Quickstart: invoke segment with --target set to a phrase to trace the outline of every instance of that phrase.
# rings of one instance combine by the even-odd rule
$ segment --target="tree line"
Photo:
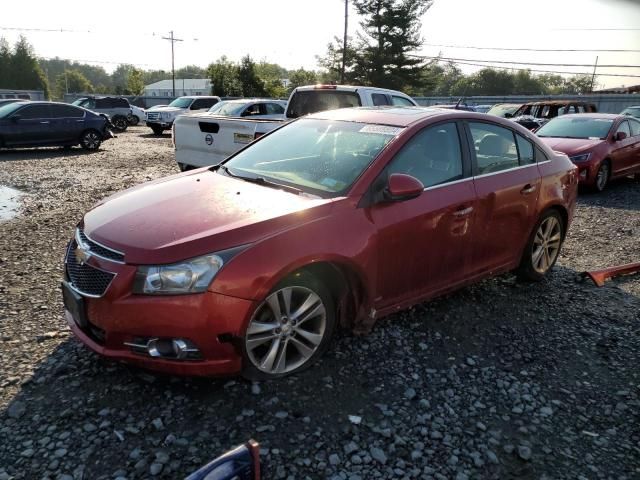
[[[576,75],[568,77],[557,74],[538,74],[522,69],[507,70],[487,67],[471,74],[465,74],[455,62],[443,62],[437,59],[426,59],[418,54],[425,41],[421,36],[421,18],[432,4],[434,0],[353,0],[352,4],[361,20],[359,29],[354,36],[349,37],[345,51],[342,40],[336,37],[327,47],[325,54],[317,57],[318,70],[295,69],[289,70],[275,63],[256,61],[247,55],[237,63],[223,56],[204,68],[194,65],[176,69],[176,78],[209,78],[212,83],[212,94],[222,96],[266,96],[285,99],[296,86],[318,83],[339,83],[344,70],[345,83],[395,89],[413,96],[453,96],[531,94],[563,94],[586,93],[592,90],[590,75]],[[145,85],[171,78],[171,71],[140,69],[133,65],[120,64],[110,74],[102,67],[58,58],[50,59],[38,58],[25,37],[20,37],[12,49],[6,40],[0,38],[0,88],[43,90],[48,98],[61,99],[65,93],[88,93],[126,95],[142,95]]]

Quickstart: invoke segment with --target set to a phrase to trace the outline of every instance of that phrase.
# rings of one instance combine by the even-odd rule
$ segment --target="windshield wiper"
[[[240,179],[248,182],[262,185],[267,186],[273,188],[282,189],[294,193],[299,194],[304,192],[302,190],[295,187],[267,180],[263,177],[249,177],[235,174],[230,171],[229,168],[224,165],[220,165],[219,168],[223,170],[226,174],[232,177]]]

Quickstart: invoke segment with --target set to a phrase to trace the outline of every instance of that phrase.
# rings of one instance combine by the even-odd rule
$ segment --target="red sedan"
[[[555,118],[539,129],[536,134],[552,149],[565,153],[579,167],[579,182],[596,191],[603,191],[610,179],[633,175],[640,180],[640,121],[628,116],[611,114],[572,114]]]
[[[493,275],[515,270],[525,279],[540,280],[555,264],[574,210],[577,188],[576,168],[564,154],[555,153],[530,132],[512,122],[492,116],[453,110],[410,108],[359,108],[325,112],[298,119],[254,142],[218,166],[196,170],[144,184],[106,199],[83,217],[67,250],[63,294],[68,322],[77,337],[99,355],[174,374],[207,375],[240,373],[252,378],[279,377],[306,368],[323,353],[337,324],[366,332],[378,318]]]

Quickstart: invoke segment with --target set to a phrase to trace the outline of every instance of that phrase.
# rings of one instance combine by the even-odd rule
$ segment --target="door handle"
[[[536,188],[536,186],[534,185],[528,184],[524,186],[520,192],[521,194],[526,195],[535,192]]]
[[[470,207],[462,208],[462,207],[455,211],[453,213],[454,216],[459,218],[464,217],[470,215],[473,211],[474,210],[472,206],[468,206]]]

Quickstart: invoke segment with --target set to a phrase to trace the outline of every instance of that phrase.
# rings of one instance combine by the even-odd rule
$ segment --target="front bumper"
[[[580,185],[587,186],[594,186],[597,177],[597,173],[601,162],[590,161],[585,162],[573,162],[578,168],[578,181]]]
[[[173,123],[173,120],[169,121],[146,121],[146,125],[149,127],[153,128],[154,127],[158,127],[166,129],[170,129]]]
[[[93,351],[107,358],[128,363],[143,368],[169,374],[200,376],[230,375],[239,373],[242,365],[240,349],[237,343],[255,307],[254,301],[232,297],[209,291],[201,294],[173,296],[158,296],[134,295],[130,293],[135,270],[133,266],[115,263],[92,257],[86,262],[97,268],[116,273],[115,277],[102,297],[94,298],[83,296],[82,306],[86,322],[77,321],[69,309],[65,308],[65,315],[71,329],[77,338]],[[199,349],[200,359],[174,359],[153,357],[125,344],[139,343],[139,338],[187,339]]]

